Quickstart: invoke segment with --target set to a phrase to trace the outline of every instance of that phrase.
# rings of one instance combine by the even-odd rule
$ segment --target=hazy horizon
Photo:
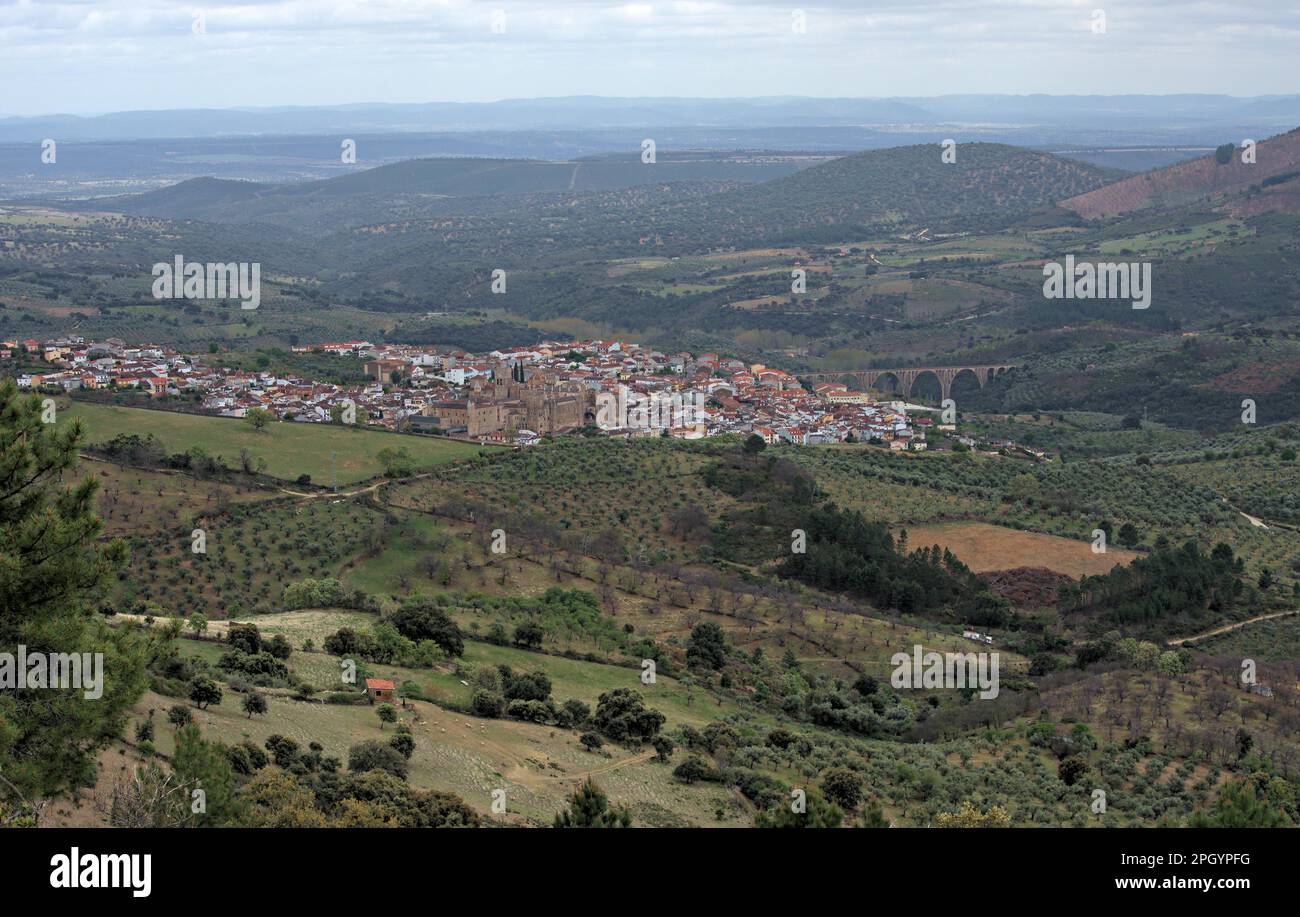
[[[458,100],[438,98],[400,102],[372,99],[344,102],[257,104],[220,106],[120,108],[90,111],[54,110],[30,114],[0,111],[0,119],[25,119],[59,117],[92,118],[140,113],[158,114],[176,111],[272,112],[276,111],[453,106],[481,106],[590,100],[601,102],[648,101],[665,102],[730,102],[751,103],[765,101],[871,102],[919,101],[953,99],[1099,99],[1113,100],[1193,97],[1230,99],[1245,102],[1300,98],[1298,91],[1237,95],[1231,93],[1185,92],[1050,93],[1046,92],[1000,93],[983,93],[979,92],[881,96],[865,95],[706,95],[636,96],[575,93],[564,95],[512,96],[479,100]]]
[[[358,3],[341,0],[263,0],[251,3],[198,5],[167,0],[56,0],[43,4],[0,2],[1,81],[22,90],[4,102],[4,116],[87,115],[143,110],[311,107],[357,104],[424,104],[431,98],[455,103],[582,96],[598,85],[607,98],[917,98],[961,94],[1124,95],[1220,94],[1253,97],[1296,93],[1292,61],[1300,27],[1300,8],[1282,3],[1239,5],[1211,1],[1190,7],[1167,0],[1141,0],[1108,6],[1104,0],[951,1],[920,8],[908,2],[706,2],[633,3],[592,0],[524,3],[427,0]]]

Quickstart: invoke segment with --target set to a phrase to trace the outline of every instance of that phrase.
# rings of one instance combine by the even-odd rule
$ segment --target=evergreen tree
[[[629,811],[625,809],[611,808],[607,796],[594,782],[589,779],[570,797],[570,807],[555,816],[553,826],[558,828],[575,827],[630,827],[632,819]]]
[[[1292,823],[1284,811],[1272,805],[1265,795],[1257,792],[1255,784],[1249,781],[1240,781],[1226,786],[1209,810],[1195,812],[1188,820],[1188,827],[1221,827],[1233,828],[1256,827],[1289,827]]]
[[[22,644],[28,655],[85,653],[102,655],[102,694],[91,699],[86,688],[33,688],[0,691],[0,794],[49,795],[94,782],[94,752],[122,735],[127,711],[146,688],[145,661],[149,636],[129,628],[110,629],[88,609],[87,595],[126,562],[126,547],[120,540],[98,545],[101,523],[93,511],[98,485],[90,476],[66,485],[63,477],[73,469],[84,434],[80,421],[57,425],[43,423],[41,398],[20,396],[12,380],[0,383],[0,652],[15,654]]]
[[[760,828],[835,828],[840,826],[843,820],[843,812],[837,805],[828,801],[816,790],[810,790],[807,794],[805,811],[795,811],[792,805],[784,801],[766,810],[759,811],[755,817],[754,826]]]
[[[242,817],[243,805],[237,794],[237,781],[225,746],[221,743],[204,740],[197,725],[190,722],[177,731],[175,749],[172,761],[173,771],[187,792],[187,803],[193,823],[199,826],[227,826],[239,823]]]

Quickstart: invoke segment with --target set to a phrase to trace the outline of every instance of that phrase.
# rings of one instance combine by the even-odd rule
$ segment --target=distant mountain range
[[[0,143],[37,142],[48,137],[71,141],[270,135],[519,130],[598,130],[665,127],[751,130],[776,127],[871,127],[907,131],[934,125],[979,125],[1012,128],[1070,128],[1073,132],[1111,134],[1141,128],[1149,136],[1163,133],[1278,128],[1300,123],[1300,95],[1237,97],[1189,94],[1164,96],[949,95],[936,97],[868,98],[610,98],[591,96],[506,100],[482,103],[360,104],[333,106],[133,111],[84,116],[63,114],[0,118]]]
[[[563,238],[596,249],[638,244],[647,233],[671,249],[765,241],[819,242],[843,237],[846,231],[924,224],[939,232],[948,228],[995,229],[1060,206],[1090,220],[1152,207],[1227,206],[1239,215],[1274,210],[1300,212],[1300,129],[1257,142],[1254,164],[1242,163],[1242,150],[1230,143],[1215,153],[1135,176],[1062,156],[1001,144],[957,143],[955,163],[943,163],[939,144],[914,144],[829,158],[771,153],[666,152],[649,164],[633,153],[560,161],[495,158],[421,158],[350,171],[329,179],[274,183],[198,178],[144,193],[97,199],[95,209],[173,220],[274,225],[292,233],[321,236],[368,227],[403,234],[410,242],[423,233],[444,234],[437,221],[457,220],[455,240],[467,247],[509,237],[520,252],[531,247],[541,252]]]
[[[580,97],[508,100],[487,103],[369,104],[316,107],[121,112],[91,116],[0,117],[0,200],[61,200],[108,196],[159,188],[193,178],[237,179],[273,184],[324,179],[357,171],[339,157],[343,140],[354,139],[361,168],[416,159],[462,157],[566,161],[633,154],[647,137],[656,141],[660,155],[762,151],[832,155],[943,141],[1001,143],[1065,155],[1108,168],[1143,171],[1199,156],[1224,143],[1275,135],[1300,123],[1300,96],[1233,97],[1216,95],[1137,96],[951,95],[931,98],[827,99],[797,97],[730,99]],[[57,142],[57,162],[42,159],[42,143],[48,139]],[[753,168],[737,180],[772,177],[773,172]]]

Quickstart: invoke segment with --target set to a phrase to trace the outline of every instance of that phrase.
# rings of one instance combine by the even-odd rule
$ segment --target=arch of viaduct
[[[911,397],[914,385],[918,379],[927,374],[933,375],[939,381],[943,399],[949,399],[953,382],[964,373],[970,373],[981,388],[996,376],[1014,368],[1017,364],[985,364],[978,365],[914,367],[805,373],[801,376],[811,382],[842,381],[847,377],[855,380],[862,388],[872,388],[882,377],[891,376],[896,380],[904,396]]]

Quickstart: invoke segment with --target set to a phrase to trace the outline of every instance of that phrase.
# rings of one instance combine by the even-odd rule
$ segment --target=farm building
[[[392,680],[367,678],[365,682],[367,693],[371,702],[392,702],[394,699],[395,685]]]

